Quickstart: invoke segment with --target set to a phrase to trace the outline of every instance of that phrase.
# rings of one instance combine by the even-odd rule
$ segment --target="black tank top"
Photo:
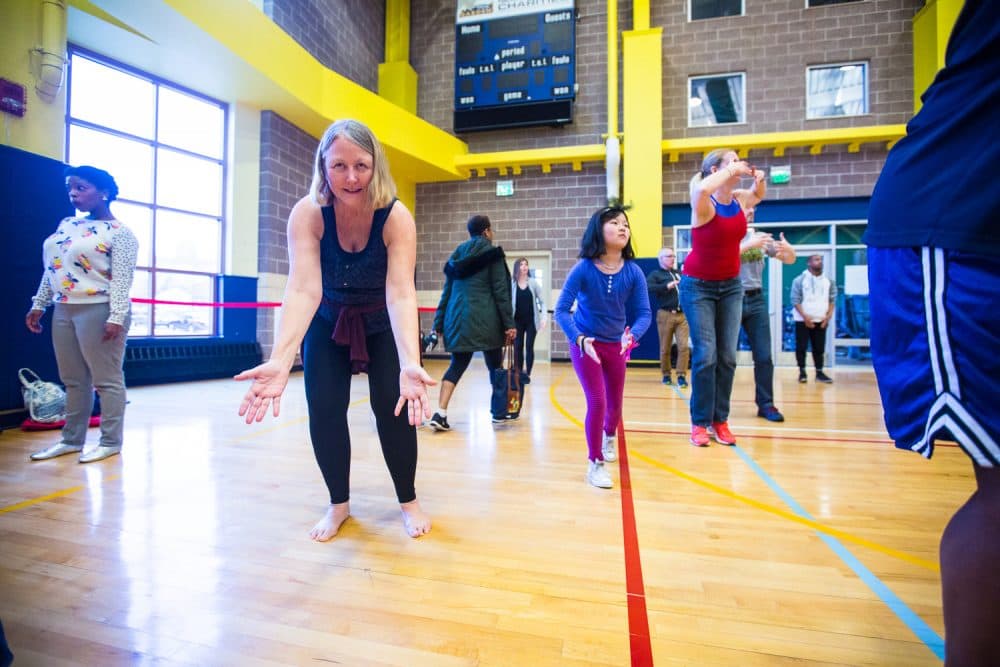
[[[366,335],[387,331],[391,325],[385,305],[385,286],[388,263],[387,252],[383,237],[385,223],[396,199],[392,199],[388,206],[374,210],[370,234],[366,245],[360,252],[347,252],[341,246],[338,239],[335,215],[333,205],[322,207],[324,230],[320,243],[323,298],[317,314],[332,323],[336,322],[342,305],[375,306],[381,303],[383,307],[363,314]]]

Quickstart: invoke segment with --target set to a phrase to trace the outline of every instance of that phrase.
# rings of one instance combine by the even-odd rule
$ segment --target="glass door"
[[[796,262],[785,265],[776,262],[772,286],[776,283],[781,288],[772,290],[773,298],[771,302],[773,308],[772,333],[780,330],[781,336],[773,336],[775,366],[797,366],[795,355],[795,323],[790,295],[792,282],[806,270],[809,256],[819,254],[823,259],[824,275],[832,278],[837,270],[833,263],[833,252],[827,248],[796,247]],[[824,358],[824,367],[832,367],[835,363],[833,353],[836,334],[836,311],[828,326]],[[808,369],[812,368],[811,352],[807,352],[806,364]]]

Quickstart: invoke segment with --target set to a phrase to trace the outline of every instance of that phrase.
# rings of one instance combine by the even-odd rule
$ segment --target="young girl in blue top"
[[[589,454],[587,481],[598,488],[612,488],[612,481],[604,465],[604,461],[616,461],[615,432],[621,418],[627,352],[649,327],[651,316],[644,273],[635,264],[628,219],[623,209],[613,207],[599,210],[590,219],[581,241],[580,260],[569,273],[554,311],[556,319],[569,339],[571,359],[584,391],[587,402],[585,428]],[[630,327],[627,318],[630,314],[634,318]],[[577,306],[575,312],[570,311],[575,300]]]

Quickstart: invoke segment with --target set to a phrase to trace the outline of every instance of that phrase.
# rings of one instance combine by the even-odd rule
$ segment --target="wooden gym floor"
[[[18,667],[33,665],[696,665],[939,665],[943,632],[936,547],[947,520],[975,488],[968,458],[954,446],[939,446],[933,461],[893,449],[884,431],[872,372],[838,369],[834,385],[798,384],[792,368],[776,371],[776,401],[788,420],[776,425],[755,417],[751,368],[738,369],[731,421],[739,446],[690,447],[686,392],[662,385],[655,368],[630,368],[627,376],[622,459],[611,466],[615,489],[602,491],[584,483],[583,396],[570,364],[537,365],[520,421],[493,427],[488,414],[486,370],[478,357],[459,386],[449,412],[451,433],[420,432],[417,494],[434,521],[433,532],[417,541],[406,536],[373,428],[364,377],[355,378],[350,417],[353,438],[352,517],[331,543],[312,543],[306,535],[328,500],[308,439],[301,374],[293,376],[280,419],[246,427],[235,413],[244,388],[226,380],[130,389],[123,456],[80,466],[72,455],[32,464],[27,455],[59,438],[57,432],[0,434],[0,615]],[[439,379],[446,364],[432,359],[427,369]]]

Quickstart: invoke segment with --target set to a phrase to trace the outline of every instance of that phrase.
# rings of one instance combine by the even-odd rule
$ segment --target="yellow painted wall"
[[[0,143],[62,161],[64,156],[65,85],[53,101],[47,102],[41,99],[35,91],[35,77],[32,71],[32,64],[38,59],[29,52],[38,45],[41,37],[41,2],[37,0],[0,0],[0,77],[26,87],[27,110],[24,118],[0,113]]]
[[[929,0],[913,19],[914,111],[920,110],[922,103],[920,98],[933,81],[936,74],[944,65],[948,40],[963,4],[962,0]]]

